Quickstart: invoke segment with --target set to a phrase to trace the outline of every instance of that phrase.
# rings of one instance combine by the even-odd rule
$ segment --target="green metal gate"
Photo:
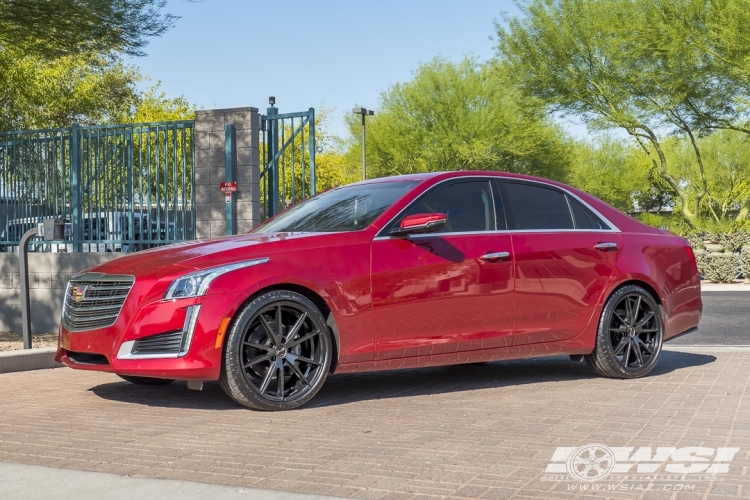
[[[261,170],[260,183],[262,214],[262,219],[266,219],[316,193],[315,160],[315,109],[310,107],[308,111],[293,113],[279,114],[272,97],[266,115],[261,115]]]
[[[74,126],[69,128],[27,131],[0,132],[0,251],[8,251],[17,246],[23,233],[47,217],[63,218],[72,223],[73,232],[70,244],[46,246],[39,249],[46,251],[130,251],[195,238],[194,182],[194,121],[173,122],[101,126]],[[36,246],[45,244],[40,241],[35,241]]]

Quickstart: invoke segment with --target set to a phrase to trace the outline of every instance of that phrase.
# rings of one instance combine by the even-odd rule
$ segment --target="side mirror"
[[[393,236],[403,236],[411,234],[421,234],[439,231],[445,227],[447,222],[446,215],[441,213],[427,213],[425,214],[415,214],[407,216],[401,221],[399,229],[392,232]]]

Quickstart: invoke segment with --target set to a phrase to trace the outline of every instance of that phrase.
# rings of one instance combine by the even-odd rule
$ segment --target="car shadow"
[[[401,370],[334,375],[329,377],[321,391],[303,408],[316,408],[333,406],[368,400],[399,398],[554,382],[594,379],[599,377],[583,362],[573,362],[566,355],[541,359],[506,361]],[[103,399],[155,407],[196,409],[235,410],[244,409],[225,395],[217,382],[206,383],[202,392],[190,391],[184,383],[177,382],[168,386],[155,387],[137,386],[124,381],[98,385],[89,390]],[[658,365],[647,377],[657,377],[680,369],[705,365],[715,361],[716,357],[711,355],[673,351],[663,351]]]

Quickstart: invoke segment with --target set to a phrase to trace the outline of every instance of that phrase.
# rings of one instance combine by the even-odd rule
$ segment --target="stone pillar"
[[[259,140],[260,118],[257,108],[246,107],[228,109],[196,111],[195,124],[196,161],[195,170],[196,239],[202,239],[226,235],[225,216],[225,196],[220,190],[220,183],[225,181],[225,125],[233,124],[236,131],[236,149],[237,153],[235,178],[237,183],[237,227],[240,234],[245,233],[260,223],[260,169]]]

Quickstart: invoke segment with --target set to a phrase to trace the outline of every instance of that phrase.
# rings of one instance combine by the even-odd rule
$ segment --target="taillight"
[[[683,248],[685,248],[690,259],[693,265],[693,268],[696,273],[700,272],[698,270],[698,268],[697,261],[693,250],[691,246],[687,245]]]

